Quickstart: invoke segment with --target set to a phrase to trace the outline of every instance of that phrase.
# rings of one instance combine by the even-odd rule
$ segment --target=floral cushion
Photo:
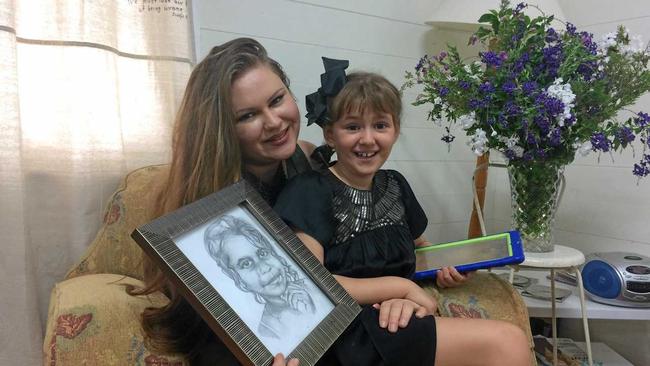
[[[438,301],[438,311],[440,316],[447,317],[476,318],[502,320],[510,322],[518,326],[527,334],[532,353],[533,342],[528,313],[526,305],[520,294],[507,282],[492,273],[482,272],[476,272],[469,281],[461,286],[454,288],[437,289],[433,281],[423,281],[419,283],[425,290],[433,295]],[[533,357],[533,365],[536,363]]]
[[[121,274],[139,279],[143,279],[142,266],[142,257],[143,253],[136,243],[131,239],[130,234],[135,228],[148,222],[152,216],[152,205],[155,201],[155,196],[159,189],[160,185],[167,177],[169,165],[156,165],[138,169],[128,174],[109,201],[104,217],[104,224],[80,261],[66,275],[67,279],[87,274],[100,273],[108,273]]]
[[[112,365],[183,366],[189,364],[181,357],[170,355],[158,355],[150,353],[144,344],[139,322],[140,315],[146,306],[163,306],[168,300],[161,293],[136,297],[128,295],[125,291],[125,284],[142,286],[142,282],[122,275],[106,274],[97,274],[74,278],[58,283],[52,291],[44,344],[44,364],[49,366],[62,365]]]

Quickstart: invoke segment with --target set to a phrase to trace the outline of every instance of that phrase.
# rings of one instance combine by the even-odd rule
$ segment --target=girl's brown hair
[[[386,113],[391,115],[397,127],[399,127],[402,110],[401,96],[399,90],[389,81],[384,77],[376,73],[362,72],[353,72],[348,75],[346,83],[338,94],[333,98],[329,102],[330,123],[337,121],[347,113],[363,114],[369,107],[372,111]]]
[[[176,117],[172,143],[172,159],[168,179],[159,195],[154,211],[157,217],[190,203],[233,183],[240,178],[242,164],[239,142],[236,132],[231,100],[231,85],[242,74],[258,66],[268,66],[289,88],[289,80],[279,64],[268,56],[263,46],[251,38],[239,38],[215,47],[208,54],[193,70],[189,78],[179,110]],[[160,290],[169,297],[170,303],[160,308],[147,308],[142,315],[142,326],[148,346],[163,353],[179,353],[187,355],[191,359],[210,337],[211,331],[198,315],[176,290],[169,280],[146,255],[144,261],[144,288],[130,291],[132,295],[146,295]]]

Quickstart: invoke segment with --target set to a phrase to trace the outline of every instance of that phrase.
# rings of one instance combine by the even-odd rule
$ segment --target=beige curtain
[[[105,202],[121,177],[136,167],[168,161],[171,125],[192,65],[192,54],[190,5],[185,0],[0,0],[0,249],[0,365],[42,365],[42,337],[51,288],[81,255],[98,230]]]

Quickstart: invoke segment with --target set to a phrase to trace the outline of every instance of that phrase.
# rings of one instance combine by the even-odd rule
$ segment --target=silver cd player
[[[650,258],[636,253],[620,252],[601,252],[588,255],[581,271],[585,290],[594,301],[612,305],[631,307],[650,307]]]

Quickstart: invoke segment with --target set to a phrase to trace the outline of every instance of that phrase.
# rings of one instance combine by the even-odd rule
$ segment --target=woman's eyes
[[[254,118],[257,113],[256,111],[252,111],[240,115],[236,117],[236,122],[244,122],[248,120]],[[271,100],[269,104],[270,107],[278,106],[278,105],[282,104],[285,94],[281,94],[271,99]]]
[[[243,114],[237,117],[236,121],[239,122],[243,122],[250,119],[255,116],[255,113],[253,112],[250,112]]]
[[[275,106],[281,103],[284,97],[284,94],[281,94],[272,99],[270,104],[271,106]]]

